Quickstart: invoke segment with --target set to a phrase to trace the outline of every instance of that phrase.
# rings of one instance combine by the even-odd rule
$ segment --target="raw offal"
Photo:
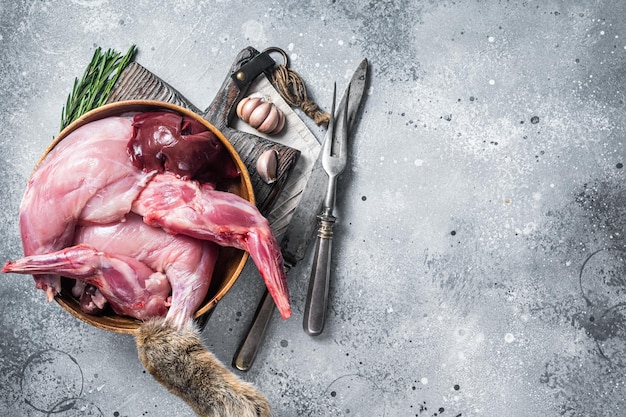
[[[131,139],[128,143],[128,150],[132,163],[138,168],[144,171],[171,172],[184,179],[194,179],[204,182],[215,182],[225,179],[237,178],[240,174],[234,162],[216,135],[194,119],[171,112],[148,112],[136,114],[133,119],[133,134]]]

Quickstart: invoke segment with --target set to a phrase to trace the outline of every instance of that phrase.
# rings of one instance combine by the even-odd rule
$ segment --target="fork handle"
[[[311,336],[317,336],[323,331],[327,306],[330,271],[333,229],[336,219],[327,209],[324,214],[319,216],[320,222],[317,238],[315,256],[312,269],[307,296],[304,314],[303,325],[304,331]]]

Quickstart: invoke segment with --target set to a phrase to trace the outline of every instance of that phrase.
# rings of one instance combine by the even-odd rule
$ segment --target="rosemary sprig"
[[[119,77],[121,73],[131,62],[136,51],[136,46],[132,45],[123,57],[120,53],[110,49],[103,53],[99,46],[95,51],[93,57],[86,69],[80,81],[76,78],[74,82],[73,88],[62,111],[61,130],[85,113],[105,104],[110,95],[112,89]]]

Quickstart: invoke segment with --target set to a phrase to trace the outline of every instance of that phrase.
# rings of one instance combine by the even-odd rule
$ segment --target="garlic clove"
[[[241,111],[241,119],[245,122],[250,123],[250,119],[255,110],[258,108],[262,101],[262,98],[258,97],[252,97],[247,100],[243,105]]]
[[[243,115],[242,117],[243,109],[244,105],[250,100],[250,97],[246,97],[242,99],[241,99],[237,105],[236,109],[236,113],[239,118],[243,120]]]
[[[266,134],[270,135],[276,135],[282,131],[285,125],[286,119],[286,117],[283,112],[278,109],[279,120],[275,128],[271,131]]]
[[[277,153],[274,149],[269,149],[259,156],[257,160],[256,167],[257,172],[262,180],[267,184],[271,184],[277,180],[277,172],[278,164],[277,157]]]
[[[268,102],[262,102],[255,107],[252,111],[248,120],[248,123],[255,129],[259,127],[265,120],[269,114],[272,108],[273,104]]]
[[[267,133],[271,132],[275,129],[278,124],[280,117],[278,108],[272,104],[269,112],[263,121],[260,126],[257,127],[257,130],[263,133]]]

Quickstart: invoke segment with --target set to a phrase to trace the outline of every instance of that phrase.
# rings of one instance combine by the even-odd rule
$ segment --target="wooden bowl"
[[[107,117],[121,115],[125,113],[161,110],[170,110],[194,119],[203,125],[217,136],[229,153],[241,173],[240,178],[236,179],[229,190],[254,204],[254,193],[247,168],[235,149],[225,136],[214,126],[200,116],[182,107],[170,103],[147,100],[133,100],[108,104],[91,111],[85,114],[60,132],[46,150],[37,163],[37,167],[55,146],[72,132],[84,124]],[[248,252],[228,247],[220,247],[219,255],[205,300],[195,314],[196,318],[208,313],[229,290],[240,275],[248,258]],[[116,315],[108,307],[103,315],[91,315],[84,312],[80,309],[79,302],[71,294],[71,280],[63,279],[62,291],[55,297],[56,302],[77,318],[96,327],[114,332],[129,334],[134,332],[138,327],[140,322],[134,318]]]

